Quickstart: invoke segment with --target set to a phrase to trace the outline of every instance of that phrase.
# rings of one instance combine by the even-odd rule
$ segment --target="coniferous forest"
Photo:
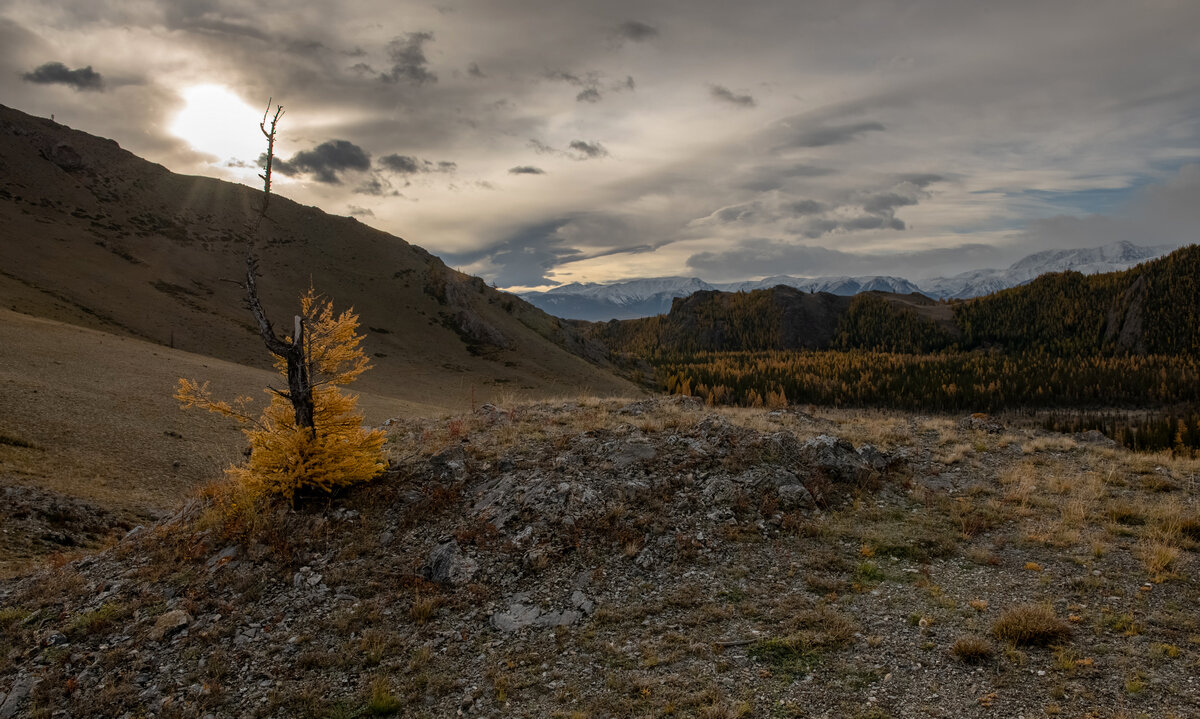
[[[701,292],[677,301],[668,315],[593,325],[592,332],[624,360],[643,360],[653,365],[657,385],[666,392],[699,396],[710,404],[779,407],[794,403],[936,411],[1060,410],[1055,428],[1100,429],[1130,446],[1200,448],[1200,432],[1194,411],[1200,392],[1200,247],[1190,246],[1123,272],[1086,276],[1074,271],[1045,275],[1028,284],[972,300],[941,303],[924,297],[868,293],[849,298],[779,287],[747,293]],[[1104,409],[1156,409],[1172,413],[1131,419],[1102,419]]]

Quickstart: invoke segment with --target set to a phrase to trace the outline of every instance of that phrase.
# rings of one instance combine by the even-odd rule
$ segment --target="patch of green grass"
[[[66,629],[66,634],[74,638],[84,637],[97,634],[109,629],[120,620],[128,615],[128,609],[120,604],[112,603],[107,603],[94,610],[77,615],[72,620]]]
[[[404,706],[403,702],[393,694],[386,679],[379,677],[374,680],[371,687],[371,694],[366,706],[367,712],[373,716],[388,716],[398,713]]]
[[[755,659],[769,664],[782,673],[793,675],[807,673],[821,658],[824,653],[844,646],[850,642],[858,628],[851,620],[828,607],[799,613],[788,625],[791,632],[786,637],[761,640],[749,646],[749,655]]]
[[[885,578],[885,574],[878,564],[868,560],[861,561],[856,569],[856,577],[863,582],[876,582],[881,581]]]

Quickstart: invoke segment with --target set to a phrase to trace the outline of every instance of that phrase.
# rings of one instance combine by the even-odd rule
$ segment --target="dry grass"
[[[992,632],[998,639],[1016,646],[1046,646],[1066,640],[1070,635],[1071,629],[1068,623],[1057,617],[1052,608],[1043,604],[1027,604],[1014,607],[1003,612],[993,625]]]
[[[991,642],[985,638],[978,635],[971,634],[959,637],[951,647],[950,651],[955,657],[968,664],[979,664],[991,658],[994,653],[994,648]]]

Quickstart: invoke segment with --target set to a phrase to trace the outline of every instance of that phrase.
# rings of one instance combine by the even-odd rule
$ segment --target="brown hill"
[[[256,189],[208,178],[181,176],[124,151],[116,144],[0,105],[0,306],[256,367],[270,366],[243,306],[240,287],[228,281],[242,275],[249,222],[262,195]],[[337,308],[353,307],[370,330],[367,346],[376,366],[362,381],[362,388],[412,401],[460,407],[504,393],[538,397],[586,392],[599,395],[628,394],[634,388],[580,355],[601,358],[604,350],[585,344],[576,330],[511,295],[490,289],[482,280],[453,271],[423,249],[355,221],[277,197],[260,232],[261,292],[269,314],[286,324],[309,282],[333,299]]]

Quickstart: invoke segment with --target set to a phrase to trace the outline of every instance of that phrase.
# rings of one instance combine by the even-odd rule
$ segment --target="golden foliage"
[[[315,490],[327,492],[373,478],[385,469],[382,448],[386,436],[382,430],[368,430],[362,426],[362,415],[356,411],[357,396],[345,394],[338,388],[352,381],[370,366],[361,346],[362,336],[357,334],[358,318],[351,310],[335,315],[330,302],[310,289],[300,300],[305,326],[306,360],[314,391],[314,430],[297,426],[291,402],[279,390],[267,389],[272,399],[259,418],[253,418],[248,397],[241,397],[231,403],[212,398],[207,384],[181,378],[175,395],[184,409],[196,407],[241,421],[252,451],[246,463],[228,468],[227,473],[249,501],[268,496],[291,500],[298,491]],[[278,360],[275,367],[286,377],[286,362]]]

